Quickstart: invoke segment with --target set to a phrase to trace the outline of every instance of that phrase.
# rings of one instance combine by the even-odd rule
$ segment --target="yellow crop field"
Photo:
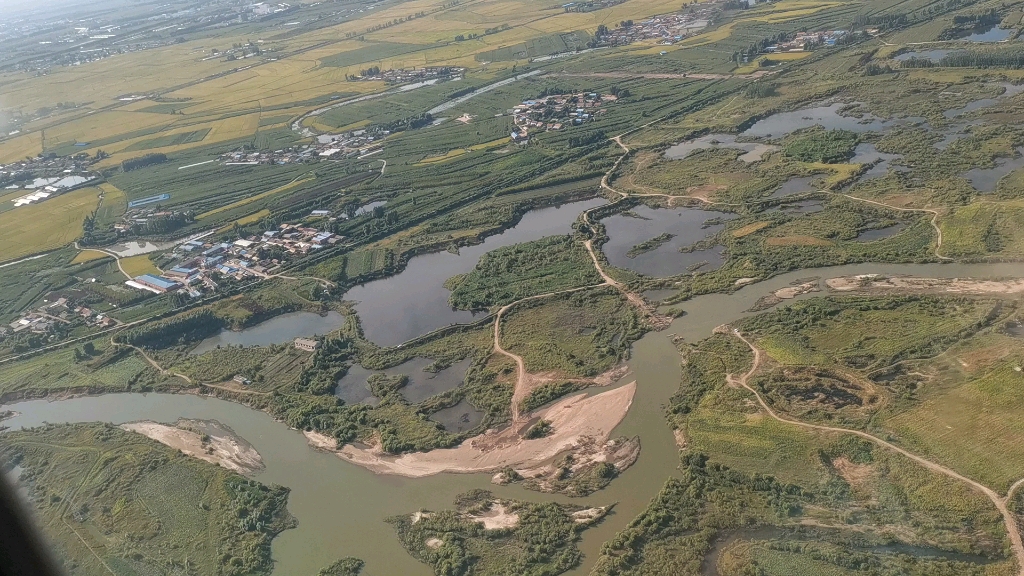
[[[43,201],[0,213],[0,253],[4,260],[11,260],[36,253],[48,251],[67,245],[80,237],[82,233],[82,221],[97,208],[99,191],[96,187],[86,187]]]
[[[110,257],[110,256],[102,251],[87,249],[81,251],[71,260],[70,264],[77,264]]]
[[[455,149],[450,151],[444,155],[428,157],[416,163],[418,165],[438,164],[458,157],[469,152],[485,150],[502,146],[509,143],[509,138],[505,137],[488,142],[474,145],[467,148]]]
[[[261,199],[287,190],[314,179],[314,175],[307,177],[300,177],[280,187],[243,199],[222,207],[200,214],[195,218],[201,220],[225,211],[240,207]]]
[[[120,259],[120,266],[129,276],[136,277],[145,274],[160,274],[161,270],[155,266],[147,254],[138,255]]]
[[[23,159],[27,157],[34,157],[42,152],[41,134],[37,132],[22,135],[0,142],[0,163],[7,163]]]

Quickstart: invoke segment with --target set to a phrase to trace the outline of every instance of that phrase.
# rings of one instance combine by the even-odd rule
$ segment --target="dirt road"
[[[505,313],[512,308],[527,301],[545,298],[560,294],[566,294],[606,286],[607,282],[605,283],[557,291],[529,297],[518,300],[503,307],[496,313],[494,327],[494,348],[497,353],[504,355],[514,360],[517,365],[517,377],[511,402],[511,409],[513,424],[521,421],[520,405],[534,387],[530,382],[531,376],[526,370],[523,358],[503,348],[500,343],[501,335],[501,321]]]
[[[1012,496],[1014,490],[1024,483],[1024,479],[1015,483],[1008,492],[1007,497],[1002,497],[990,488],[942,465],[912,453],[898,446],[862,431],[807,423],[779,415],[770,407],[759,392],[750,385],[748,381],[760,368],[763,360],[762,351],[736,329],[731,329],[732,334],[746,344],[755,355],[750,371],[739,377],[727,373],[726,378],[729,383],[741,386],[753,394],[761,408],[771,417],[778,421],[809,429],[855,435],[899,454],[915,462],[932,471],[960,481],[977,490],[989,498],[1002,515],[1017,562],[1020,576],[1024,576],[1024,544],[1014,515],[1007,507],[1008,498]]]

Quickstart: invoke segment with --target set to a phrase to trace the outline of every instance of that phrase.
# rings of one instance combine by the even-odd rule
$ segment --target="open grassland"
[[[523,357],[529,372],[551,372],[563,376],[591,377],[607,370],[626,357],[630,345],[643,332],[642,323],[635,309],[618,294],[607,289],[596,289],[527,302],[511,310],[502,324],[502,346],[508,350]]]
[[[285,507],[289,490],[278,486],[269,488],[209,463],[193,459],[143,436],[105,424],[80,424],[15,431],[5,435],[0,455],[6,468],[15,464],[23,468],[19,481],[26,488],[41,525],[59,562],[79,574],[160,574],[167,565],[188,566],[205,574],[269,574],[271,569],[270,542],[275,535],[294,524]]]
[[[32,254],[43,252],[64,246],[82,236],[82,223],[97,207],[100,190],[95,187],[85,187],[58,196],[0,213],[0,251],[4,260],[12,260]]]

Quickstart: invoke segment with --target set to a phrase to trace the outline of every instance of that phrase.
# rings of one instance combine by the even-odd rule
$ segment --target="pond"
[[[1007,40],[1015,33],[1015,29],[1009,28],[1000,28],[997,23],[987,30],[973,33],[962,39],[969,42],[1002,42]]]
[[[819,125],[827,129],[841,129],[860,133],[865,132],[880,132],[894,125],[923,122],[924,118],[914,118],[886,120],[870,114],[863,114],[859,117],[844,115],[841,111],[856,104],[840,102],[787,112],[780,112],[758,121],[741,134],[745,136],[765,138],[780,138],[799,130]]]
[[[686,272],[690,267],[707,262],[700,270],[709,270],[719,267],[724,261],[721,246],[685,253],[679,252],[680,248],[689,246],[718,232],[724,228],[724,222],[737,217],[730,213],[689,208],[652,208],[642,205],[631,210],[632,214],[620,213],[601,220],[609,239],[601,248],[612,265],[649,276],[660,277],[672,276]],[[672,238],[651,250],[630,256],[630,252],[639,244],[649,241],[663,234],[672,234]],[[715,218],[719,223],[705,224]]]
[[[816,178],[815,176],[809,176],[807,177],[797,177],[789,179],[770,195],[769,198],[781,198],[802,193],[816,191],[817,187],[812,184]]]
[[[431,415],[430,419],[443,425],[446,431],[456,434],[468,431],[479,425],[482,421],[485,413],[476,409],[464,399],[454,406],[440,410]]]
[[[413,257],[402,272],[391,277],[375,281],[350,289],[343,298],[354,302],[366,338],[381,346],[395,346],[414,338],[450,324],[470,322],[481,314],[452,309],[448,301],[450,291],[443,284],[453,276],[471,271],[483,254],[500,247],[535,240],[552,235],[570,233],[572,224],[582,211],[605,203],[604,199],[594,199],[530,211],[516,226],[501,233],[487,237],[482,244],[461,248],[458,254],[442,252]]]
[[[344,324],[345,316],[335,311],[330,311],[325,315],[309,312],[296,312],[283,314],[248,328],[238,331],[224,329],[217,334],[201,341],[190,353],[197,355],[223,346],[262,346],[288,343],[299,337],[308,337],[327,334],[338,329]]]
[[[745,151],[738,159],[748,163],[760,161],[766,153],[777,150],[778,146],[754,142],[736,142],[737,136],[729,134],[710,134],[674,145],[667,149],[664,154],[667,159],[684,159],[697,150],[713,148],[730,148]]]
[[[855,155],[851,158],[850,163],[871,165],[864,173],[859,176],[859,180],[869,180],[885,176],[888,172],[892,161],[901,160],[903,155],[879,152],[873,143],[859,143],[855,149]],[[904,171],[908,169],[902,167],[893,167],[895,170]]]
[[[1009,83],[1001,83],[1000,85],[1003,89],[1003,93],[996,97],[992,98],[984,98],[972,101],[960,108],[944,111],[943,114],[946,118],[954,118],[972,111],[992,106],[1004,99],[1009,98],[1019,93],[1024,89],[1024,85],[1016,85]]]
[[[373,374],[383,373],[391,376],[406,375],[409,382],[399,390],[408,402],[416,404],[443,392],[456,388],[462,384],[472,360],[468,358],[437,372],[431,372],[427,370],[435,361],[425,358],[413,358],[395,367],[383,370],[369,370],[357,364],[349,368],[344,377],[339,380],[335,394],[349,404],[367,403],[374,406],[378,401],[371,393],[366,380]]]
[[[1024,147],[1017,148],[1018,156],[1014,158],[999,158],[995,160],[995,166],[992,168],[974,168],[964,173],[964,177],[978,192],[985,193],[991,193],[996,190],[999,180],[1008,174],[1019,168],[1024,167]]]
[[[793,215],[812,214],[825,210],[825,204],[823,200],[805,200],[805,201],[789,203],[780,205],[778,209],[787,214]]]

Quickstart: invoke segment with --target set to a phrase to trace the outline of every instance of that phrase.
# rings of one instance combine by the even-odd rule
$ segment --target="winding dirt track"
[[[940,214],[937,210],[922,208],[902,208],[867,199],[861,198],[847,194],[835,193],[846,198],[886,208],[894,211],[926,213],[933,214],[930,223],[937,235],[937,240],[934,255],[941,260],[951,261],[955,259],[940,254],[943,240],[942,232],[940,228],[937,224],[937,220]]]
[[[608,282],[598,284],[574,288],[537,295],[521,299],[504,306],[496,314],[494,328],[494,348],[497,353],[504,355],[514,360],[517,365],[517,378],[511,403],[511,408],[513,424],[521,421],[520,405],[532,388],[529,383],[529,374],[526,370],[523,358],[503,348],[500,343],[501,327],[501,321],[504,314],[509,310],[517,305],[527,301],[545,298],[556,295],[570,293],[606,286]]]
[[[1011,486],[1006,497],[1002,497],[990,488],[976,481],[966,477],[947,467],[912,453],[898,446],[862,431],[807,423],[779,415],[769,406],[760,393],[747,382],[760,369],[762,362],[762,351],[736,329],[731,329],[732,334],[746,344],[755,355],[750,371],[738,377],[731,374],[726,375],[727,382],[741,386],[753,394],[761,408],[771,417],[778,421],[809,429],[855,435],[899,454],[919,464],[932,471],[960,481],[979,491],[989,498],[1002,515],[1017,562],[1019,574],[1024,576],[1024,544],[1014,514],[1007,508],[1007,503],[1017,488],[1024,484],[1024,479],[1019,480]]]

